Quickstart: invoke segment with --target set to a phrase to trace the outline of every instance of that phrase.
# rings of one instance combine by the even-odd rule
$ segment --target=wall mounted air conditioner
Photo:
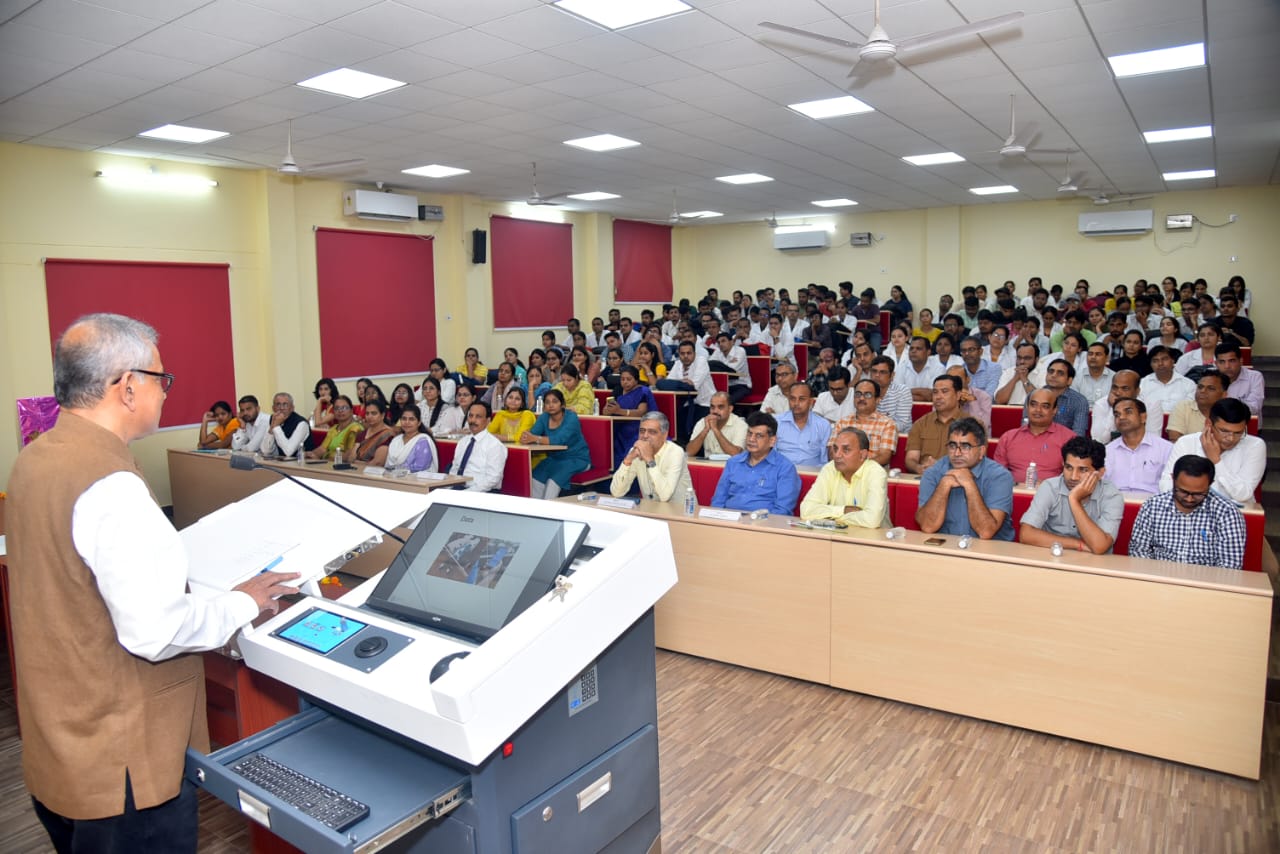
[[[828,248],[830,244],[830,232],[824,229],[811,229],[813,230],[774,232],[774,249],[785,250]]]
[[[358,189],[343,191],[343,207],[344,215],[376,220],[406,222],[418,219],[418,202],[415,196]]]
[[[1149,209],[1133,210],[1098,212],[1088,212],[1079,215],[1078,229],[1083,236],[1135,235],[1151,231],[1153,227],[1153,211]]]

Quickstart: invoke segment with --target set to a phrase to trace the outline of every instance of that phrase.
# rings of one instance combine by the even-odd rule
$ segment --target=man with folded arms
[[[974,536],[984,539],[1014,540],[1011,522],[1013,479],[1007,470],[986,457],[987,435],[982,425],[972,418],[962,418],[950,424],[945,456],[927,469],[921,479],[916,522],[924,532]]]
[[[1265,440],[1246,434],[1250,413],[1244,402],[1231,398],[1224,398],[1213,405],[1201,432],[1184,435],[1173,445],[1160,480],[1159,489],[1163,491],[1172,488],[1173,470],[1177,460],[1187,454],[1205,457],[1214,464],[1216,471],[1213,488],[1223,495],[1238,503],[1253,501],[1255,490],[1265,473],[1267,453]]]
[[[769,388],[762,403],[760,411],[769,414],[777,415],[789,409],[789,394],[791,386],[796,382],[797,376],[796,369],[789,364],[779,364],[775,371],[775,384]]]
[[[801,505],[800,515],[804,520],[823,519],[840,520],[852,526],[872,528],[889,527],[887,488],[887,475],[883,467],[870,458],[870,443],[866,434],[855,428],[844,428],[837,433],[833,443],[832,460],[823,466]]]
[[[1242,570],[1246,533],[1243,516],[1233,503],[1212,489],[1216,472],[1213,462],[1203,456],[1187,455],[1176,460],[1171,471],[1172,488],[1148,499],[1143,505],[1134,521],[1129,547],[1129,556]]]
[[[790,394],[790,409],[776,418],[777,450],[795,465],[822,466],[827,460],[826,446],[831,432],[831,423],[813,413],[815,400],[808,383],[798,382],[792,386]]]
[[[641,496],[646,499],[682,504],[691,485],[691,480],[685,452],[678,444],[667,440],[670,425],[665,415],[657,411],[645,413],[640,422],[637,441],[623,459],[614,473],[610,485],[610,493],[615,497],[624,497],[631,489],[633,483],[637,483]]]
[[[1075,550],[1098,554],[1111,553],[1123,516],[1125,500],[1115,486],[1104,478],[1106,449],[1092,438],[1072,437],[1062,448],[1062,474],[1045,480],[1039,485],[1030,506],[1020,520],[1020,541],[1029,545],[1049,547],[1058,542],[1064,550]]]
[[[946,459],[949,425],[960,417],[960,394],[963,384],[959,378],[945,374],[936,378],[933,383],[933,410],[920,418],[911,427],[906,445],[905,466],[908,471],[920,474],[940,459]]]
[[[232,450],[251,453],[260,451],[262,442],[270,427],[271,415],[261,411],[256,396],[246,395],[238,400],[239,425],[232,435]]]

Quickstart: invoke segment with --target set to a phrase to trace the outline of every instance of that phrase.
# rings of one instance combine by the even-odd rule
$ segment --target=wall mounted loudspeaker
[[[482,264],[486,263],[487,255],[487,235],[485,231],[480,229],[474,229],[472,235],[472,264]]]

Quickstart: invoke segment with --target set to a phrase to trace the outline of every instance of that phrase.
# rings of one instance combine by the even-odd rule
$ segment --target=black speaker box
[[[472,264],[482,264],[486,263],[487,257],[487,235],[485,231],[481,229],[474,229],[472,235]]]

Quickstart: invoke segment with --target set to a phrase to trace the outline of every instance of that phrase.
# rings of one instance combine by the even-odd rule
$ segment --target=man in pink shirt
[[[1038,481],[1062,474],[1062,446],[1076,435],[1069,427],[1053,422],[1057,411],[1057,395],[1047,387],[1033,392],[1028,399],[1026,411],[1028,424],[1001,435],[993,460],[1009,470],[1016,484],[1025,483],[1028,464],[1036,462]]]

